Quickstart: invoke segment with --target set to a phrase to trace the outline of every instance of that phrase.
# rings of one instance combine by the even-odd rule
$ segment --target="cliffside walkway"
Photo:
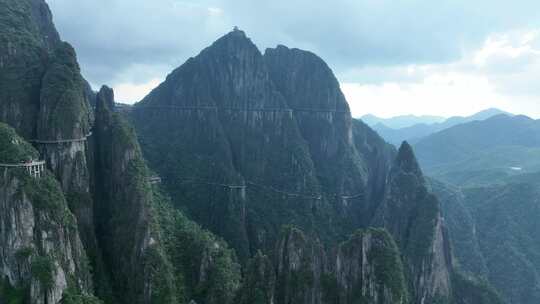
[[[244,185],[234,184],[228,184],[218,183],[199,179],[188,178],[184,179],[180,179],[180,183],[184,184],[189,183],[201,184],[221,187],[226,188],[231,190],[235,189],[246,190],[250,186],[253,188],[258,188],[268,192],[272,192],[280,194],[291,197],[303,199],[316,200],[320,201],[323,197],[322,194],[304,193],[295,193],[282,190],[274,188],[275,187],[260,184],[249,181],[246,181]],[[364,193],[360,193],[356,194],[350,195],[334,194],[334,196],[339,198],[343,201],[347,201],[350,200],[364,197]]]
[[[160,184],[162,181],[161,177],[157,176],[151,176],[153,177],[149,177],[148,180],[150,184]]]
[[[249,112],[285,112],[292,113],[297,112],[320,113],[337,113],[350,114],[350,111],[333,109],[322,109],[300,108],[250,108],[228,107],[206,106],[184,106],[186,107],[178,106],[135,106],[133,109],[137,110],[142,109],[158,109],[167,110],[190,111],[203,110],[216,111],[221,110],[226,111]]]
[[[45,166],[46,162],[44,161],[34,161],[30,162],[17,164],[4,164],[0,163],[0,167],[5,168],[25,168],[29,174],[31,176],[35,178],[40,178],[45,170]]]
[[[82,142],[87,141],[87,140],[91,135],[92,137],[92,132],[89,132],[88,134],[81,138],[75,139],[54,140],[46,140],[32,139],[27,141],[29,142],[39,144],[61,144],[65,143]]]

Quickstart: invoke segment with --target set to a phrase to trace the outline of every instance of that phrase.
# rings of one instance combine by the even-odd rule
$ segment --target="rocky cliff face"
[[[24,168],[0,168],[0,286],[0,300],[9,303],[20,303],[25,300],[29,303],[57,303],[65,296],[70,293],[88,297],[92,292],[92,280],[85,251],[80,240],[76,219],[69,209],[60,186],[51,173],[43,172],[42,178],[31,178]],[[8,126],[0,123],[1,158],[0,163],[16,163],[37,157],[38,153]]]
[[[88,169],[88,135],[90,134],[91,112],[85,90],[85,81],[81,76],[74,49],[68,44],[63,42],[57,44],[42,80],[39,105],[40,106],[37,124],[37,140],[35,144],[43,157],[60,182],[66,194],[70,208],[77,217],[84,245],[91,252],[92,256],[97,255],[97,251],[93,223],[93,205],[90,190],[90,173]]]
[[[0,119],[11,125],[28,140],[32,141],[49,168],[60,182],[71,210],[76,216],[81,238],[94,268],[99,268],[95,259],[99,254],[94,233],[92,196],[90,192],[90,173],[88,169],[87,136],[90,132],[90,126],[92,117],[89,105],[87,83],[81,76],[74,49],[68,44],[61,41],[52,22],[52,17],[46,3],[41,0],[31,0],[19,1],[3,0],[0,10],[0,20],[2,24],[0,50],[0,88]]]
[[[35,20],[32,12],[40,2],[44,5],[43,1],[31,1],[2,0],[0,8],[0,102],[3,106],[0,112],[0,119],[17,129],[19,134],[28,139],[35,137],[35,125],[39,109],[39,96],[42,76],[45,72],[49,48],[49,44],[40,34],[40,24],[47,24],[47,19]]]
[[[57,45],[61,42],[60,37],[53,23],[52,14],[48,6],[44,0],[30,0],[29,2],[31,9],[31,13],[32,19],[35,23],[33,26],[37,27],[39,34],[40,39],[42,40],[46,49],[50,51],[54,50]]]
[[[361,133],[356,136],[360,144],[356,146],[352,120],[347,104],[331,71],[321,59],[310,53],[281,47],[267,51],[264,57],[242,31],[236,30],[226,35],[169,75],[165,81],[132,110],[132,118],[137,129],[143,150],[152,167],[161,175],[176,205],[186,207],[190,215],[204,226],[224,237],[237,251],[244,261],[260,249],[267,251],[274,249],[282,225],[294,224],[309,232],[316,232],[324,242],[331,242],[369,223],[375,205],[382,199],[387,173],[385,166],[392,154],[384,142],[370,140],[377,135]],[[381,162],[371,162],[373,154],[358,154],[359,148],[372,151]]]
[[[369,154],[360,153],[355,141],[361,145],[367,143],[384,149],[384,143],[373,140],[361,132],[355,136],[353,130],[353,122],[347,102],[332,71],[321,58],[310,52],[279,46],[274,49],[267,49],[264,55],[272,80],[294,113],[294,118],[301,132],[302,140],[307,142],[317,178],[326,197],[340,212],[350,229],[365,225],[372,216],[372,207],[378,203],[381,197],[380,192],[386,178],[378,180],[375,175],[377,162],[369,159]],[[377,156],[377,161],[385,161],[386,155],[381,154]]]
[[[277,264],[276,303],[357,303],[361,301],[368,303],[407,303],[407,290],[398,248],[388,233],[383,230],[370,229],[356,232],[349,239],[331,250],[327,250],[317,241],[305,236],[302,232],[293,228],[287,228],[278,245],[276,254]]]
[[[0,64],[0,85],[2,89],[0,95],[0,116],[2,120],[12,126],[27,139],[45,141],[81,139],[89,132],[90,126],[88,102],[83,90],[85,82],[81,76],[74,49],[66,43],[61,42],[52,22],[51,14],[45,2],[41,0],[23,1],[3,0],[0,12],[2,27],[0,48],[7,48],[0,51],[0,57],[5,64]],[[47,159],[50,168],[60,180],[64,190],[73,194],[68,195],[72,207],[83,226],[81,230],[91,230],[87,225],[88,220],[78,208],[92,209],[87,202],[72,202],[73,196],[88,197],[88,173],[85,169],[86,165],[84,141],[59,144],[37,144],[43,158]],[[91,236],[84,236],[85,240]]]
[[[337,278],[340,303],[354,303],[359,299],[365,299],[369,303],[407,303],[408,297],[404,272],[398,248],[390,235],[385,230],[370,229],[355,233],[349,240],[338,247],[336,262],[334,269]]]
[[[159,231],[152,226],[154,215],[151,210],[153,198],[149,180],[149,175],[133,132],[125,122],[112,110],[114,106],[114,97],[111,89],[103,87],[97,97],[95,131],[96,142],[95,161],[95,187],[94,191],[96,200],[95,217],[98,242],[103,251],[104,260],[112,278],[113,292],[117,300],[123,303],[150,303],[159,299],[163,303],[171,303],[175,302],[172,276],[168,261],[163,251]]]

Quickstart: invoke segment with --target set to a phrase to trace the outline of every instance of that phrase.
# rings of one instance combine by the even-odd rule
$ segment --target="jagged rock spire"
[[[112,89],[107,86],[102,86],[102,87],[98,93],[96,99],[96,111],[107,110],[113,110],[114,108],[115,101],[114,100],[114,93],[113,89]]]
[[[436,197],[428,191],[425,180],[412,148],[407,141],[402,143],[388,178],[387,192],[385,200],[379,208],[373,225],[385,227],[392,235],[400,247],[406,269],[410,278],[409,288],[412,293],[412,298],[415,303],[419,303],[425,299],[429,302],[437,298],[448,298],[450,294],[450,275],[452,267],[449,257],[449,247],[443,229],[439,203]]]
[[[407,141],[404,141],[400,147],[396,159],[395,165],[394,169],[399,169],[403,172],[412,174],[416,175],[419,179],[423,179],[423,174],[421,170],[420,166],[417,160],[412,147]]]

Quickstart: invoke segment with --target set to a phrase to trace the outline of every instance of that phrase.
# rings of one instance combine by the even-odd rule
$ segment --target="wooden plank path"
[[[92,132],[89,132],[88,134],[81,138],[75,139],[54,140],[49,140],[31,139],[27,141],[29,142],[39,144],[58,144],[67,143],[80,142],[87,141],[87,140],[91,135],[92,137]]]

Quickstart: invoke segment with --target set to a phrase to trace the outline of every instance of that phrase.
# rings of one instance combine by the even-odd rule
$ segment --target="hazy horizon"
[[[95,88],[105,83],[114,88],[119,101],[129,103],[137,102],[164,80],[167,74],[237,25],[246,33],[261,50],[281,44],[311,51],[323,58],[334,71],[355,117],[372,114],[382,117],[405,115],[467,116],[487,108],[500,108],[510,112],[540,118],[540,91],[537,85],[540,73],[540,4],[531,0],[494,5],[489,1],[455,1],[443,4],[426,1],[396,3],[392,1],[322,1],[315,3],[306,1],[261,3],[246,1],[207,0],[197,1],[158,0],[150,2],[142,0],[92,1],[50,0],[49,3],[62,38],[75,46],[85,76]]]
[[[361,118],[367,115],[372,115],[378,118],[383,119],[390,119],[402,117],[428,118],[432,118],[436,117],[441,119],[443,121],[446,119],[458,116],[463,117],[471,116],[480,112],[493,109],[499,110],[504,112],[508,112],[509,114],[518,115],[523,115],[528,116],[535,119],[539,118],[531,116],[521,113],[514,113],[510,111],[507,111],[504,109],[493,107],[489,107],[478,111],[468,112],[464,114],[460,115],[449,115],[451,116],[438,115],[422,114],[418,115],[413,113],[407,113],[395,115],[388,116],[384,116],[376,115],[372,113],[368,113],[357,116],[353,115],[354,118]]]

